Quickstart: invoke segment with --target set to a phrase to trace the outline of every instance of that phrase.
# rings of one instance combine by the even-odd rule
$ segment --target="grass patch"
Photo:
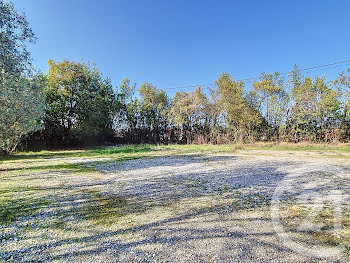
[[[249,144],[243,145],[242,149],[247,150],[264,150],[297,151],[314,151],[335,152],[350,152],[350,145],[348,144],[343,143],[335,144],[321,144],[301,143],[258,143],[254,144]]]
[[[48,165],[36,166],[25,168],[24,168],[25,170],[34,171],[39,170],[43,171],[56,170],[54,171],[61,170],[68,170],[71,172],[87,172],[96,171],[93,168],[84,166],[80,164],[57,164],[55,165]]]
[[[66,157],[76,157],[85,156],[85,154],[89,151],[85,150],[68,150],[56,151],[52,151],[42,150],[44,151],[34,152],[29,151],[27,152],[17,152],[10,155],[0,156],[0,163],[4,161],[20,160],[37,159],[47,158],[47,159],[51,158]]]
[[[95,149],[93,150],[88,151],[88,154],[99,155],[104,155],[123,154],[138,153],[142,153],[151,151],[151,145],[146,145],[143,144],[139,145],[128,145],[120,147],[106,148]]]
[[[94,221],[94,223],[101,224],[109,224],[115,221],[119,218],[125,214],[124,211],[126,207],[127,203],[126,199],[120,196],[114,195],[109,194],[95,193],[92,199],[89,204],[86,208],[86,213],[83,214],[83,217]]]
[[[334,207],[323,207],[321,211],[312,219],[308,217],[311,211],[310,209],[298,204],[293,205],[286,205],[280,209],[281,213],[281,218],[287,232],[288,231],[296,233],[302,231],[311,239],[319,242],[333,246],[342,245],[345,247],[348,253],[350,252],[350,209],[344,207],[341,220],[341,230],[337,231],[337,234],[333,233],[334,229]],[[319,225],[317,229],[313,229],[315,225]],[[306,224],[306,227],[302,227],[304,223]]]
[[[160,149],[170,150],[174,151],[175,150],[177,154],[200,153],[232,153],[236,151],[239,146],[235,144],[215,145],[177,145],[176,144],[172,145],[160,146]]]
[[[0,184],[1,188],[0,189],[0,194],[2,195],[9,194],[13,195],[14,194],[18,195],[19,194],[37,193],[38,193],[38,191],[46,190],[46,189],[39,186],[25,186],[7,187],[1,187],[4,185]]]
[[[15,198],[0,198],[0,225],[4,225],[18,220],[18,218],[32,215],[39,210],[46,207],[52,202],[47,198],[37,198],[29,197]]]
[[[127,145],[118,147],[108,148],[100,148],[85,150],[73,150],[51,151],[27,152],[17,152],[11,155],[4,156],[0,156],[0,163],[4,161],[18,160],[35,159],[43,159],[41,158],[49,159],[53,158],[76,157],[91,157],[108,156],[116,154],[124,154],[143,153],[148,152],[152,150],[152,146],[147,144],[141,144],[139,145]]]
[[[213,145],[180,145],[176,144],[164,145],[138,144],[140,145],[128,145],[110,148],[99,148],[87,150],[75,150],[53,151],[27,152],[20,152],[7,156],[0,156],[0,162],[15,160],[37,159],[46,158],[48,159],[53,158],[76,157],[116,157],[124,155],[132,155],[137,159],[137,155],[154,153],[156,152],[160,155],[170,155],[202,153],[233,153],[239,150],[266,150],[289,151],[313,151],[336,152],[350,152],[350,144],[321,144],[299,143],[255,143],[253,144],[235,144]]]
[[[44,165],[15,167],[11,167],[2,169],[0,167],[0,172],[21,171],[31,172],[40,171],[68,171],[72,173],[76,173],[89,172],[95,171],[96,170],[92,167],[88,166],[84,166],[83,164],[47,164],[49,165]]]
[[[175,150],[181,153],[233,153],[238,151],[236,150],[264,150],[287,151],[311,151],[334,152],[350,152],[350,144],[320,144],[298,143],[278,143],[280,144],[272,143],[255,143],[253,144],[235,144],[213,145],[174,145],[160,146],[161,148],[171,150]]]

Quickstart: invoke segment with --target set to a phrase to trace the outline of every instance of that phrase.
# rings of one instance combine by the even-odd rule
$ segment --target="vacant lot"
[[[350,241],[350,219],[348,206],[350,193],[350,155],[348,151],[309,149],[301,151],[282,149],[269,150],[263,149],[235,150],[232,146],[211,147],[207,146],[188,147],[184,146],[151,147],[146,146],[130,147],[85,151],[47,152],[19,154],[0,161],[0,261],[27,262],[237,262],[349,262]]]

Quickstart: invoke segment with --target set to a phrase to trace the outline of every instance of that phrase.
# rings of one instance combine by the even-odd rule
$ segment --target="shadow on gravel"
[[[253,217],[241,218],[235,217],[226,219],[226,216],[235,214],[241,208],[235,202],[230,205],[213,205],[209,208],[195,209],[189,212],[179,211],[180,215],[170,218],[115,231],[108,231],[108,218],[121,216],[144,213],[156,206],[165,206],[171,202],[206,196],[221,196],[224,192],[227,197],[246,201],[245,208],[253,208],[257,206],[249,207],[249,202],[255,202],[255,198],[264,197],[258,206],[267,207],[277,185],[287,174],[280,171],[280,167],[293,164],[292,162],[266,162],[250,163],[248,167],[236,166],[235,162],[237,158],[233,156],[199,157],[178,156],[145,160],[132,161],[118,166],[107,164],[108,168],[126,172],[136,172],[130,175],[111,174],[109,179],[100,179],[95,181],[71,182],[61,187],[46,187],[45,191],[65,191],[57,195],[47,207],[51,211],[36,210],[27,218],[20,218],[21,224],[30,225],[30,220],[37,218],[41,219],[44,226],[48,231],[58,229],[64,230],[78,222],[93,219],[100,223],[105,224],[100,231],[93,230],[89,236],[82,238],[74,237],[56,240],[46,240],[42,244],[27,246],[23,248],[0,252],[1,259],[19,261],[28,255],[39,256],[41,261],[68,260],[75,260],[81,256],[96,255],[109,250],[113,252],[117,261],[119,256],[131,249],[135,249],[139,253],[146,253],[137,248],[142,245],[153,244],[161,244],[172,246],[194,240],[207,240],[220,238],[229,240],[231,245],[236,243],[242,249],[238,258],[242,257],[247,254],[254,258],[256,246],[277,252],[292,252],[275,242],[268,241],[265,237],[273,237],[277,234],[273,231],[254,231],[226,230],[221,226],[224,222],[231,227],[241,221],[252,223],[258,222],[270,225],[271,218]],[[214,224],[214,228],[195,228],[186,226],[187,221],[203,219],[207,223]],[[143,238],[137,241],[129,242],[121,239],[118,235],[141,233]],[[212,166],[210,162],[222,162],[218,169]],[[49,251],[63,251],[54,256],[48,255]],[[171,236],[162,236],[161,233],[171,230]],[[326,186],[318,184],[314,191]],[[152,176],[148,176],[147,169],[152,169]],[[71,252],[66,252],[68,246],[72,246]],[[198,165],[198,169],[190,169],[193,165]],[[111,241],[105,240],[112,237]]]
[[[47,231],[58,229],[67,230],[77,222],[94,219],[99,223],[106,224],[102,229],[108,227],[108,218],[113,218],[112,222],[119,216],[143,213],[155,206],[165,206],[170,202],[204,196],[220,195],[225,191],[230,193],[259,186],[263,186],[268,189],[272,188],[284,175],[277,171],[277,167],[261,164],[242,171],[241,168],[226,167],[224,163],[220,170],[212,169],[211,162],[234,162],[237,157],[227,156],[219,156],[207,158],[182,156],[137,161],[139,165],[136,169],[142,172],[129,177],[127,185],[117,187],[126,179],[118,174],[108,179],[100,179],[95,181],[69,182],[65,185],[58,187],[57,186],[27,189],[18,189],[18,192],[43,190],[48,194],[52,192],[64,191],[51,199],[49,203],[44,205],[40,211],[34,210],[23,218],[12,218],[24,225],[31,225],[31,220],[40,219],[38,227],[47,229]],[[42,242],[40,245],[29,246],[16,250],[1,252],[1,257],[6,260],[13,259],[19,261],[29,254],[34,256],[41,255],[40,260],[45,261],[60,259],[73,259],[77,256],[98,254],[109,249],[122,252],[130,248],[136,248],[140,245],[149,244],[165,244],[172,245],[193,240],[203,240],[219,238],[243,238],[250,242],[261,236],[275,234],[271,232],[250,234],[238,231],[232,231],[226,232],[219,228],[209,231],[205,229],[186,229],[182,224],[185,220],[198,219],[212,213],[222,216],[237,212],[238,206],[234,204],[223,206],[215,205],[209,208],[185,212],[181,215],[130,228],[114,231],[94,232],[90,236],[82,238],[72,238]],[[137,232],[145,232],[144,238],[136,242],[124,242],[120,241],[106,242],[105,239],[109,237],[118,240],[118,235]],[[73,244],[77,244],[86,248],[98,245],[96,249],[76,250],[70,253],[63,252],[54,257],[48,256],[46,251],[52,250],[59,251]],[[170,224],[173,229],[173,234],[168,238],[154,235],[153,230],[170,227]],[[149,169],[158,171],[159,175],[150,177],[141,171]],[[196,165],[204,170],[194,171],[188,170],[187,165]],[[260,243],[278,250],[282,249],[274,244],[266,243]],[[123,171],[133,171],[132,164],[127,170],[123,168],[123,162],[120,166]],[[235,224],[233,219],[229,224]],[[96,191],[102,187],[103,191]],[[255,217],[249,220],[256,221]],[[246,245],[245,250],[250,249]],[[172,174],[172,170],[177,172]],[[217,222],[221,222],[219,218]]]
[[[127,250],[133,248],[137,250],[137,246],[151,244],[160,244],[175,245],[178,243],[185,243],[192,240],[200,240],[222,238],[227,239],[234,243],[236,239],[245,240],[243,254],[250,253],[250,256],[254,257],[253,248],[253,244],[259,244],[260,247],[266,247],[278,251],[286,251],[291,252],[290,250],[271,242],[262,241],[260,237],[272,236],[276,235],[274,231],[268,232],[253,232],[247,233],[239,231],[226,231],[222,228],[218,227],[210,230],[206,229],[194,228],[173,227],[172,230],[173,235],[170,237],[162,237],[155,234],[135,242],[126,242],[118,241],[110,242],[104,241],[106,238],[128,233],[133,233],[141,231],[148,231],[152,232],[156,229],[158,233],[163,230],[170,231],[168,225],[181,224],[187,220],[203,217],[210,213],[214,212],[218,214],[225,215],[229,213],[234,213],[236,210],[226,206],[215,206],[211,208],[201,209],[179,216],[142,225],[135,227],[110,232],[108,231],[79,239],[74,239],[74,242],[80,245],[83,244],[85,248],[98,244],[98,248],[80,250],[60,254],[53,257],[43,255],[39,260],[45,262],[59,260],[73,260],[80,256],[98,255],[100,253],[109,250],[115,251],[115,253],[124,253]],[[72,239],[63,239],[56,241],[50,242],[42,246],[40,245],[28,247],[23,250],[15,250],[7,252],[2,255],[5,260],[10,258],[11,254],[17,256],[11,259],[20,259],[28,253],[38,254],[43,250],[48,249],[61,250],[62,247],[72,244]],[[229,220],[231,225],[239,221],[261,221],[261,218],[250,217],[252,218],[236,219]],[[264,221],[271,221],[265,217]],[[219,218],[217,222],[222,222]],[[118,254],[114,255],[118,258]]]

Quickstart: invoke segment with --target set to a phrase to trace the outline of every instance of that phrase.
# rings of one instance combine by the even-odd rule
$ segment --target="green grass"
[[[177,145],[159,146],[162,148],[169,150],[175,150],[181,153],[233,153],[238,151],[236,150],[242,150],[246,151],[255,150],[263,150],[286,151],[310,151],[333,152],[350,152],[350,144],[340,144],[336,145],[328,144],[306,144],[302,143],[298,144],[282,144],[265,143],[265,144],[258,143],[256,144],[236,144],[214,145]]]
[[[204,153],[208,152],[217,153],[230,153],[235,152],[238,150],[265,150],[288,151],[313,151],[336,152],[350,152],[350,144],[339,144],[335,145],[331,144],[316,144],[294,143],[283,143],[279,144],[273,143],[257,143],[255,144],[235,144],[213,145],[175,145],[161,146],[162,148],[169,149],[177,150],[185,153],[192,152],[200,152]]]
[[[85,172],[96,171],[93,168],[84,166],[80,164],[56,164],[54,165],[42,165],[26,167],[22,168],[18,168],[18,170],[23,170],[35,172],[36,171],[49,171],[53,170],[55,171],[59,170],[63,171],[67,170],[70,172]]]
[[[126,209],[127,203],[126,199],[120,196],[109,194],[95,193],[92,198],[82,215],[84,218],[93,220],[94,223],[101,224],[109,224],[118,220],[122,216],[125,214],[124,210]]]
[[[158,147],[161,149],[177,151],[179,153],[228,153],[232,153],[236,151],[238,147],[234,144],[218,145],[180,145],[172,144],[174,145],[160,146]]]
[[[139,144],[141,145],[128,145],[120,147],[110,148],[103,148],[91,150],[90,150],[86,153],[93,155],[106,155],[123,154],[138,153],[142,153],[151,151],[151,145]]]
[[[311,151],[334,152],[350,152],[350,144],[340,144],[336,145],[328,144],[308,144],[302,143],[298,144],[284,143],[279,144],[271,143],[257,143],[255,144],[236,144],[214,145],[179,145],[175,144],[165,145],[152,145],[148,144],[132,145],[128,145],[112,148],[99,148],[87,150],[73,150],[51,151],[29,152],[19,152],[9,156],[0,156],[0,164],[6,161],[10,161],[32,159],[38,159],[45,158],[49,160],[50,158],[75,157],[109,157],[119,159],[121,160],[130,158],[132,159],[150,156],[154,155],[154,153],[162,151],[159,155],[195,154],[208,153],[232,153],[238,150],[264,150],[287,151]]]
[[[0,198],[0,225],[4,225],[16,221],[20,217],[32,215],[40,209],[46,207],[50,204],[50,200],[46,198],[37,198],[28,196],[24,197],[17,198],[14,196],[10,197],[5,197]]]
[[[101,157],[115,155],[120,154],[124,154],[143,153],[151,151],[151,145],[141,144],[139,145],[127,145],[119,147],[111,148],[99,148],[87,150],[73,150],[51,151],[47,151],[45,150],[37,152],[17,152],[11,155],[5,156],[0,156],[0,161],[22,160],[29,159],[39,159],[46,158],[46,159],[66,157],[96,157],[100,156]]]
[[[245,150],[270,150],[291,151],[313,151],[334,152],[350,152],[350,146],[346,144],[341,144],[336,146],[328,145],[323,145],[325,144],[320,145],[314,144],[315,145],[294,144],[287,144],[289,145],[279,144],[281,145],[275,144],[257,145],[251,144],[253,145],[249,145],[243,146],[244,151]]]

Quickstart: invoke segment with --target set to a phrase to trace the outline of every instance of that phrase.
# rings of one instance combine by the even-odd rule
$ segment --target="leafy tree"
[[[310,139],[313,135],[312,141],[316,139],[315,133],[316,129],[316,103],[315,103],[317,96],[316,92],[313,86],[312,79],[309,77],[304,77],[300,72],[297,66],[295,65],[293,70],[290,74],[290,78],[289,80],[292,90],[291,92],[292,100],[291,108],[288,117],[288,126],[287,126],[289,135],[294,141]]]
[[[338,91],[339,99],[341,103],[341,107],[342,111],[341,116],[341,128],[342,136],[344,140],[349,140],[350,134],[350,69],[346,70],[348,71],[342,72],[340,73],[338,77],[334,82],[335,85]]]
[[[167,123],[167,119],[166,119],[168,103],[168,98],[166,94],[163,90],[158,89],[150,83],[146,83],[141,86],[139,91],[141,98],[140,107],[140,111],[143,118],[143,127],[148,130],[151,134],[151,139],[154,142],[159,142],[161,135],[165,133]]]
[[[119,88],[118,99],[117,98],[118,105],[118,109],[116,117],[114,122],[115,122],[116,127],[114,128],[118,131],[124,131],[128,132],[135,131],[138,122],[139,102],[134,96],[136,89],[136,83],[130,86],[130,80],[127,78],[125,78]],[[126,136],[122,134],[121,136]]]
[[[209,100],[205,94],[204,95],[203,88],[200,86],[196,88],[196,90],[190,95],[193,99],[192,113],[193,117],[193,121],[192,121],[195,125],[199,127],[203,127],[207,126],[209,115]]]
[[[0,151],[7,153],[12,153],[20,142],[22,136],[33,132],[41,128],[42,124],[38,120],[43,117],[45,105],[42,96],[43,79],[39,76],[33,79],[29,79],[18,74],[8,73],[3,70],[0,73]]]
[[[340,135],[335,133],[340,123],[339,122],[341,115],[341,103],[339,99],[339,93],[331,88],[326,82],[324,77],[320,77],[316,76],[314,82],[314,88],[317,94],[316,102],[316,116],[318,140],[327,141],[333,140],[331,141],[339,140]]]
[[[23,73],[24,71],[31,72],[31,59],[29,51],[27,49],[27,43],[35,43],[36,38],[30,27],[25,15],[23,14],[19,14],[15,9],[13,3],[0,0],[0,68],[6,72],[19,73]]]
[[[300,84],[294,86],[292,91],[293,101],[289,122],[292,135],[297,142],[300,139],[305,140],[309,139],[316,140],[316,134],[317,128],[316,123],[316,104],[317,94],[314,88],[312,80],[310,77],[306,77]]]
[[[263,121],[263,119],[260,113],[252,107],[244,97],[244,83],[240,82],[234,81],[229,74],[224,73],[217,79],[216,84],[217,88],[220,99],[219,100],[219,104],[221,108],[221,111],[224,115],[227,121],[228,126],[232,131],[234,135],[235,140],[241,142],[245,139],[254,140],[257,134],[256,133]]]
[[[205,143],[209,142],[210,138],[210,132],[211,124],[210,120],[212,116],[210,115],[212,114],[210,102],[207,96],[205,95],[201,86],[198,86],[194,91],[190,93],[190,97],[192,102],[190,110],[191,110],[191,130],[193,139],[192,140],[196,143]]]
[[[190,126],[191,112],[190,107],[191,109],[191,99],[189,93],[183,91],[181,92],[176,92],[172,100],[170,109],[169,110],[169,115],[168,115],[171,122],[173,122],[177,125],[183,127],[181,128],[188,129]]]
[[[178,135],[181,142],[193,143],[194,142],[201,143],[208,142],[210,139],[211,111],[209,99],[207,97],[204,93],[202,87],[198,86],[193,92],[177,92],[174,97],[172,101],[171,106],[168,113],[169,121],[175,125],[180,132]]]
[[[133,102],[133,98],[136,90],[136,83],[135,83],[132,85],[130,85],[130,80],[127,78],[125,78],[122,82],[121,86],[120,87],[120,91],[119,96],[120,100],[123,104],[127,104],[131,102]]]
[[[88,144],[95,143],[97,139],[103,141],[112,135],[112,128],[114,112],[116,107],[116,99],[109,79],[103,79],[101,73],[96,69],[87,64],[66,61],[56,63],[49,59],[49,65],[48,84],[45,90],[45,98],[48,108],[46,112],[45,125],[45,131],[47,139],[54,140],[58,143],[71,143],[75,140],[78,142],[83,142]]]
[[[275,72],[274,74],[270,74],[264,73],[261,74],[261,80],[253,83],[254,89],[249,93],[250,100],[254,100],[254,105],[262,114],[265,119],[269,125],[268,130],[268,135],[276,135],[284,123],[286,116],[287,111],[286,110],[288,104],[289,98],[288,94],[284,89],[284,81],[279,72]]]
[[[22,136],[35,131],[40,128],[39,120],[42,116],[44,107],[42,101],[42,78],[33,74],[30,55],[27,49],[26,45],[31,42],[35,42],[35,37],[26,19],[25,15],[20,15],[15,9],[12,3],[0,0],[0,151],[7,153],[13,152],[20,141]]]
[[[322,140],[338,140],[340,136],[335,134],[336,130],[339,125],[339,123],[341,104],[339,98],[339,93],[331,88],[326,82],[324,77],[320,77],[316,76],[314,80],[309,77],[303,77],[300,73],[296,66],[291,75],[290,82],[292,85],[292,98],[293,100],[290,114],[288,118],[289,131],[294,141],[303,140],[319,141]]]

